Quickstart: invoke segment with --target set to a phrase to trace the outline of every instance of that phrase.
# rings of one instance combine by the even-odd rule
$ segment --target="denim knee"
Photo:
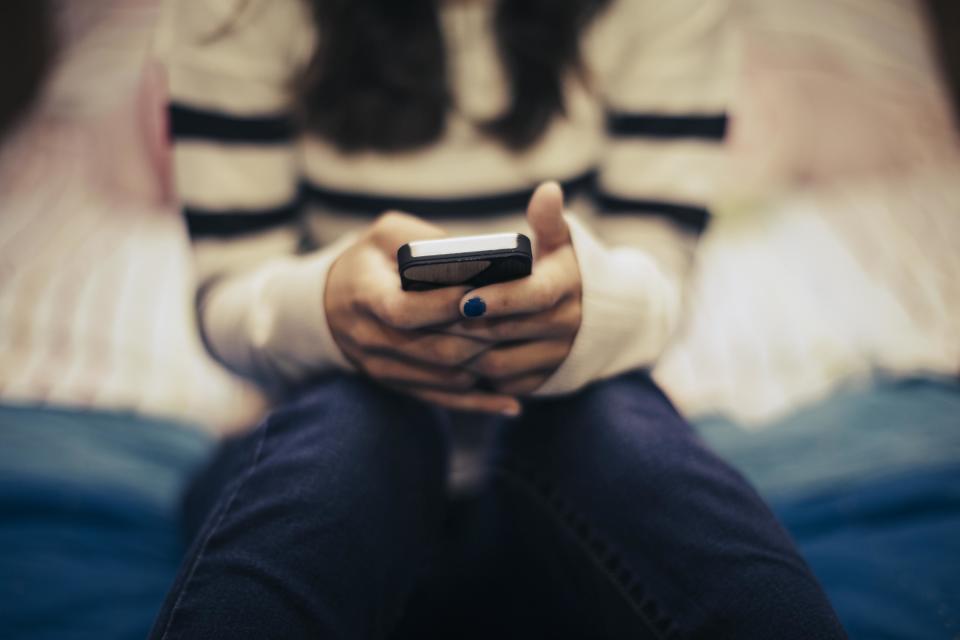
[[[682,455],[696,440],[690,427],[646,373],[633,373],[610,380],[598,382],[573,395],[536,401],[528,406],[524,419],[504,430],[500,451],[501,459],[506,462],[560,479],[588,476],[609,481],[609,486],[616,487],[618,477],[628,468],[635,485],[647,485],[659,481],[675,467],[675,455]],[[650,482],[644,482],[638,475],[642,475]]]
[[[784,633],[784,637],[840,637],[830,631],[836,623],[813,577],[762,500],[738,473],[708,450],[646,375],[632,374],[594,385],[573,396],[534,403],[523,420],[505,429],[501,451],[503,487],[517,497],[517,518],[528,512],[549,512],[578,543],[577,548],[608,581],[661,638],[675,632],[698,637],[769,637],[778,619],[790,619],[797,628]]]
[[[310,493],[312,487],[322,488],[323,500],[350,501],[358,491],[390,491],[410,484],[442,486],[445,469],[445,444],[435,412],[421,403],[379,386],[358,376],[336,375],[324,379],[290,403],[274,411],[264,422],[259,465],[276,465],[288,469],[300,492]],[[336,492],[328,490],[332,481],[343,490]]]

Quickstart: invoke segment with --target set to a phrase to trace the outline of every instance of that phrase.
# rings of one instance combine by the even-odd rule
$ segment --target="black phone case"
[[[517,247],[513,249],[439,255],[424,257],[412,257],[409,245],[405,244],[397,252],[398,265],[403,291],[424,291],[449,286],[460,286],[479,287],[520,278],[530,275],[532,268],[532,252],[530,239],[519,233]],[[469,276],[451,282],[448,276],[441,283],[429,276],[432,271],[436,277],[447,276],[451,271],[462,270],[472,272]],[[409,277],[408,272],[414,267],[425,267],[417,277]],[[479,271],[473,274],[470,263],[490,262],[487,267],[476,265]],[[435,267],[434,271],[428,267]]]

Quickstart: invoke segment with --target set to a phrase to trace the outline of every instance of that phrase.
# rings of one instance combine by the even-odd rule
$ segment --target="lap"
[[[533,634],[553,623],[555,637],[659,637],[670,632],[710,629],[716,636],[743,631],[748,638],[770,621],[770,611],[796,621],[796,637],[820,637],[830,611],[805,565],[758,496],[737,473],[708,450],[646,374],[636,373],[595,384],[573,396],[532,401],[520,419],[501,422],[488,487],[468,502],[441,504],[445,447],[437,411],[356,378],[332,377],[273,414],[240,447],[240,459],[260,472],[259,495],[273,502],[265,512],[285,521],[294,538],[324,540],[335,547],[357,548],[384,563],[440,533],[431,577],[420,585],[398,637],[424,637],[445,619],[449,624],[486,622],[490,633],[527,627]],[[326,558],[341,575],[356,575],[358,557]],[[400,535],[403,544],[386,544]]]
[[[448,521],[448,532],[431,577],[419,589],[398,638],[428,637],[439,622],[443,632],[469,638],[524,633],[534,636],[564,638],[658,637],[672,625],[658,597],[675,586],[642,584],[638,563],[653,547],[652,532],[640,530],[635,520],[647,517],[642,493],[654,490],[668,472],[678,479],[681,474],[671,469],[689,455],[689,448],[702,446],[662,392],[642,373],[597,383],[577,395],[529,403],[521,419],[502,422],[487,484],[479,494],[462,500]]]

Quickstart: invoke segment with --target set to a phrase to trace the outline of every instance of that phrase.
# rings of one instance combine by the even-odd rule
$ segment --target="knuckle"
[[[347,327],[345,331],[348,339],[354,344],[363,348],[371,346],[372,336],[368,328],[361,324],[354,322]]]
[[[504,292],[502,295],[487,304],[492,308],[501,311],[503,315],[511,315],[522,303],[522,296],[516,295],[512,292]]]
[[[376,306],[376,313],[380,320],[389,326],[398,328],[402,327],[405,321],[405,310],[402,304],[397,297],[390,296],[382,299]]]
[[[352,316],[349,321],[355,323],[362,317],[371,315],[379,318],[380,299],[373,296],[370,287],[362,287],[356,296],[350,301],[349,308]]]
[[[369,309],[378,320],[384,324],[392,327],[392,310],[386,302],[380,301],[370,305]]]
[[[543,307],[548,308],[556,306],[562,296],[563,292],[562,288],[554,277],[547,277],[543,282],[538,293],[537,298],[540,303]]]

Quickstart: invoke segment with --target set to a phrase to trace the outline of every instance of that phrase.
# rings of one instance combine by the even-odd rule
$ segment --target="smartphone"
[[[532,267],[532,253],[530,240],[525,235],[517,233],[496,234],[458,237],[410,242],[399,248],[397,256],[402,288],[407,291],[422,291],[448,286],[464,286],[477,287],[520,278],[530,275]]]

